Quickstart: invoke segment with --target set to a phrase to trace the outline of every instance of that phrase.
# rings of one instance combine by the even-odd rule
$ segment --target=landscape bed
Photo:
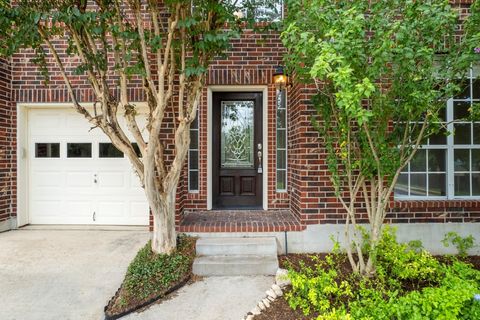
[[[283,296],[271,303],[271,307],[254,317],[255,320],[299,320],[316,319],[320,320],[383,319],[480,319],[480,256],[433,256],[419,247],[396,243],[394,234],[387,231],[380,244],[378,253],[377,274],[369,278],[363,278],[353,272],[345,254],[339,252],[330,254],[291,254],[280,257],[280,267],[288,269],[292,285],[286,288]]]
[[[192,275],[192,266],[195,255],[195,248],[196,238],[184,236],[179,236],[177,248],[175,252],[170,255],[164,255],[154,254],[151,249],[150,241],[139,251],[134,259],[129,266],[124,280],[122,284],[105,308],[105,319],[111,320],[116,319],[145,307],[163,298],[167,295],[177,290],[187,283],[188,283]]]

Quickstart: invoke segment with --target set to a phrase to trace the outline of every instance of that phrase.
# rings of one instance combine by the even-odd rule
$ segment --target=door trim
[[[264,210],[268,210],[268,152],[269,148],[268,143],[268,86],[264,85],[250,86],[226,86],[220,85],[218,86],[211,86],[207,87],[207,210],[212,210],[213,194],[213,190],[212,175],[213,171],[212,164],[212,156],[213,120],[213,92],[261,92],[263,97],[262,106],[263,128],[262,136],[264,153],[262,159],[263,174],[262,205]]]

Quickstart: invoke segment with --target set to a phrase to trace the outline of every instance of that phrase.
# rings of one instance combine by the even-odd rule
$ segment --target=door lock
[[[94,183],[97,184],[98,183],[97,174],[94,174]]]

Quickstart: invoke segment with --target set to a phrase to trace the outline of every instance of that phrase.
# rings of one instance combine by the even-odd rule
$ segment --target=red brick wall
[[[225,59],[216,59],[209,69],[207,85],[268,85],[268,167],[268,185],[268,205],[270,209],[280,209],[289,208],[306,224],[333,223],[344,223],[345,213],[336,199],[329,181],[324,151],[317,132],[311,127],[310,118],[314,111],[309,101],[314,91],[297,83],[288,89],[288,188],[286,193],[277,193],[275,189],[276,175],[276,134],[275,89],[271,83],[273,67],[281,63],[284,50],[277,32],[269,32],[263,34],[248,32],[239,39],[233,40],[233,46]],[[45,86],[37,68],[30,63],[31,53],[26,51],[16,55],[12,61],[12,91],[8,94],[9,66],[0,62],[0,146],[8,150],[6,160],[1,159],[0,172],[3,181],[11,184],[8,195],[0,195],[0,221],[10,213],[15,214],[15,180],[10,182],[6,177],[9,172],[15,178],[15,129],[16,123],[15,104],[21,102],[38,103],[70,102],[60,75],[53,75],[49,85]],[[410,223],[415,222],[465,222],[480,221],[480,201],[459,202],[443,201],[403,201],[393,202],[386,222]],[[185,170],[178,187],[177,202],[178,222],[184,210],[204,210],[207,205],[207,91],[205,87],[199,109],[200,147],[199,180],[199,193],[189,193],[187,171]],[[76,77],[74,83],[81,101],[93,101],[93,95],[85,77]],[[139,81],[132,81],[130,91],[131,100],[143,101],[143,93]],[[172,126],[162,132],[162,140],[172,141]],[[170,111],[169,118],[174,116]],[[57,46],[65,46],[61,42]],[[465,5],[462,12],[466,13]]]
[[[16,132],[14,107],[11,101],[11,70],[10,63],[4,59],[0,59],[0,222],[8,220],[11,217],[16,215],[16,188],[15,184],[16,174],[16,147],[15,136]]]

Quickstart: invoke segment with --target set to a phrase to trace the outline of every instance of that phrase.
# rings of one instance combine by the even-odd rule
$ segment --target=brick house
[[[277,33],[245,32],[240,39],[235,40],[227,58],[214,61],[209,68],[206,86],[203,91],[197,119],[191,130],[192,142],[188,159],[177,192],[177,223],[179,231],[210,236],[223,236],[229,233],[248,235],[261,233],[274,235],[292,250],[301,251],[323,250],[330,247],[329,234],[343,232],[345,214],[331,187],[325,161],[325,152],[309,120],[314,111],[309,101],[315,90],[295,82],[285,90],[278,90],[271,80],[277,66],[282,64],[283,47]],[[26,51],[14,56],[10,61],[0,60],[0,152],[1,158],[0,231],[32,224],[133,225],[149,225],[150,219],[145,199],[127,160],[115,150],[102,133],[95,130],[90,132],[87,122],[73,111],[61,77],[53,76],[49,86],[44,85],[39,71],[30,61],[32,54]],[[466,123],[461,126],[462,135],[453,136],[422,149],[417,167],[412,166],[402,175],[386,221],[398,225],[400,239],[422,239],[427,246],[435,247],[446,232],[452,230],[465,234],[479,234],[480,206],[480,124]],[[476,99],[480,99],[480,83],[473,72],[467,92],[448,101],[447,122]],[[78,95],[85,104],[92,103],[93,95],[86,80],[80,77],[74,82]],[[132,83],[130,94],[133,101],[143,101],[142,83]],[[443,160],[441,168],[430,173],[428,162],[433,156]],[[471,1],[452,1],[465,16]],[[167,127],[162,139],[171,141],[171,133]]]

